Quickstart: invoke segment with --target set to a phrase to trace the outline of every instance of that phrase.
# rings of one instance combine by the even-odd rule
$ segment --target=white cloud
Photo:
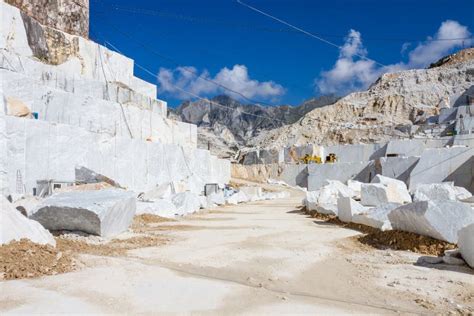
[[[403,54],[408,50],[411,45],[411,43],[409,42],[405,42],[407,43],[403,43],[401,49],[400,53]]]
[[[255,98],[274,99],[284,94],[285,90],[281,85],[271,81],[260,82],[249,77],[247,66],[235,64],[231,69],[224,66],[213,78],[207,70],[200,72],[194,67],[178,67],[173,70],[165,68],[160,68],[157,78],[159,85],[159,90],[173,95],[178,98],[185,99],[190,98],[190,95],[179,90],[184,90],[200,96],[204,96],[212,94],[225,93],[237,98],[241,98],[241,96],[231,92],[220,86],[221,85],[238,92],[249,98]],[[218,85],[214,84],[213,82],[220,84]],[[201,79],[206,78],[207,80]]]
[[[441,39],[451,39],[466,38],[472,36],[468,28],[455,21],[448,20],[442,23],[436,34],[432,37],[428,37],[426,41],[417,45],[414,49],[408,52],[408,61],[389,65],[383,66],[369,59],[365,59],[360,57],[367,57],[368,53],[363,45],[360,33],[351,29],[345,40],[345,44],[340,49],[339,57],[331,70],[321,72],[319,77],[314,82],[316,87],[321,93],[326,94],[332,93],[339,94],[345,94],[351,91],[365,89],[379,77],[382,73],[398,71],[405,69],[422,68],[437,60],[453,51],[453,49],[470,45],[473,41],[467,40],[451,40],[445,41]],[[402,54],[409,50],[410,43],[403,43],[401,50]]]
[[[433,38],[439,41],[430,41],[431,37],[429,37],[427,41],[419,44],[416,48],[409,53],[409,59],[408,64],[409,68],[425,67],[431,63],[436,61],[448,53],[454,48],[460,48],[463,44],[463,40],[451,40],[447,41],[441,39],[453,39],[466,38],[471,36],[471,34],[466,26],[461,25],[456,21],[448,20],[443,22]],[[464,40],[464,44],[470,45],[470,40]]]
[[[354,30],[350,30],[344,45],[340,49],[339,58],[331,70],[322,72],[319,77],[315,82],[320,92],[324,94],[337,93],[341,94],[346,92],[360,89],[365,87],[376,79],[379,74],[376,63],[372,61],[355,56],[367,56],[367,52],[362,43],[361,34]]]

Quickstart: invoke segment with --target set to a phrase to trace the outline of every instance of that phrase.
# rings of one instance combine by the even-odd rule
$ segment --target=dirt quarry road
[[[224,207],[171,222],[159,223],[160,230],[172,240],[167,245],[130,250],[126,256],[117,257],[82,255],[80,259],[84,265],[79,271],[34,279],[6,281],[0,282],[0,313],[188,313],[310,313],[325,314],[329,313],[426,314],[451,312],[465,314],[474,309],[474,277],[468,268],[454,268],[445,265],[427,266],[416,264],[419,255],[403,251],[373,249],[358,242],[355,237],[358,232],[311,218],[297,211],[304,193],[291,190],[292,197],[282,200],[263,201]]]

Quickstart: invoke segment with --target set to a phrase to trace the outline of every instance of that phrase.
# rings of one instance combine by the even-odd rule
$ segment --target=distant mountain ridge
[[[296,122],[307,113],[313,110],[336,102],[339,98],[335,96],[323,96],[306,101],[298,106],[283,105],[277,106],[265,106],[254,104],[244,104],[229,96],[225,95],[219,95],[210,99],[212,102],[201,100],[192,102],[188,101],[182,103],[178,108],[169,110],[169,117],[197,125],[198,127],[198,138],[200,147],[209,148],[215,153],[225,156],[229,156],[236,152],[238,148],[246,146],[249,140],[258,135],[263,131],[271,130],[288,124],[292,124]],[[214,103],[223,105],[219,106]]]

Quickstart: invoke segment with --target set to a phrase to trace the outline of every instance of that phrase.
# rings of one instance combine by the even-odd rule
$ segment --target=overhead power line
[[[236,0],[237,2],[238,3],[258,13],[268,17],[272,19],[290,27],[300,32],[325,43],[342,50],[342,46],[339,45],[325,39],[320,36],[316,35],[312,33],[287,22],[270,14],[256,8],[245,3],[240,0]],[[362,59],[374,62],[375,63],[380,66],[385,67],[385,65],[363,55],[358,54],[354,52],[354,56],[356,56]]]
[[[270,120],[282,122],[284,126],[285,125],[283,120],[255,114],[233,108],[208,99],[202,97],[192,92],[186,90],[174,84],[168,83],[177,90],[181,92],[189,95],[210,104],[229,109],[233,111],[238,111],[243,114]],[[348,128],[343,124],[339,124],[329,123],[320,119],[316,118],[310,118],[316,121],[323,125],[331,126],[332,127],[336,126],[340,128]],[[151,71],[147,68],[141,65],[135,61],[134,63],[136,66],[155,78],[156,78],[156,74]],[[394,136],[400,138],[411,139],[413,137],[408,136],[398,135],[393,132],[389,133],[383,132],[379,134],[392,137]],[[121,51],[111,43],[107,41],[104,42],[109,45],[115,50],[123,55]],[[412,139],[421,139],[430,140],[433,138],[425,137],[421,137]],[[238,0],[236,1],[255,10],[258,10],[247,5]],[[119,33],[126,34],[118,29],[114,27]],[[127,37],[134,39],[133,37],[127,34]],[[261,13],[270,17],[271,16],[263,12]],[[283,21],[282,21],[283,24],[288,23]],[[276,19],[280,21],[278,18],[271,17]],[[304,30],[302,30],[304,34],[306,34]],[[172,59],[166,56],[163,57],[167,58]],[[297,29],[297,27],[291,26]],[[336,45],[337,44],[332,44],[333,46]],[[101,2],[101,0],[96,0]],[[111,24],[107,23],[112,26]]]
[[[172,86],[177,90],[181,92],[189,95],[196,98],[214,105],[225,108],[235,111],[236,109],[216,102],[202,97],[192,92],[186,90],[178,86],[171,83],[168,83]],[[265,119],[278,121],[284,123],[284,121],[277,119],[251,113],[239,110],[239,112],[248,115],[256,117],[264,118]],[[147,68],[141,65],[135,61],[134,63],[137,67],[141,69],[150,75],[156,78],[156,74],[151,71]],[[105,41],[105,44],[107,44],[115,50],[121,54],[123,54],[118,48],[108,41]]]
[[[110,8],[116,11],[120,11],[129,13],[170,18],[194,23],[207,24],[239,29],[247,29],[253,31],[259,31],[273,33],[282,33],[297,34],[302,32],[289,28],[272,28],[254,24],[245,24],[233,22],[226,20],[219,20],[199,17],[173,13],[161,10],[155,10],[133,7],[124,7],[111,4]],[[396,37],[368,37],[364,36],[364,40],[373,41],[398,41],[409,42],[426,41],[430,42],[435,41],[457,41],[474,39],[474,37],[450,38],[430,38],[421,40],[419,39]],[[323,36],[327,38],[334,38],[343,39],[347,37],[347,35],[318,33],[319,36]],[[101,14],[106,12],[97,12]]]
[[[266,119],[272,121],[277,121],[283,124],[281,126],[286,125],[284,121],[279,119],[269,117],[247,112],[246,111],[238,110],[232,107],[227,106],[206,98],[204,98],[195,93],[186,90],[174,84],[168,83],[177,90],[183,93],[191,96],[196,98],[200,100],[219,107],[228,109],[234,111],[239,111],[240,113],[255,117]],[[340,128],[351,129],[346,127],[346,124],[330,123],[321,119],[317,118],[309,118],[312,120],[316,121],[322,125],[325,125],[331,127],[336,127]],[[400,135],[393,132],[390,133],[382,132],[378,134],[380,134],[391,137],[397,137],[403,139],[417,139],[421,140],[423,139],[428,140],[433,139],[428,137],[413,138],[409,136]],[[156,78],[156,74],[147,68],[148,67],[143,66],[135,61],[134,63],[136,66],[155,78]],[[112,48],[119,53],[123,55],[123,53],[114,45],[108,41],[105,40],[104,43]],[[371,130],[367,130],[367,132],[371,133]]]
[[[237,111],[236,109],[219,103],[209,99],[204,98],[192,92],[186,90],[174,84],[170,83],[175,89],[181,92],[196,98],[200,100],[219,107],[228,109],[233,111]],[[279,119],[269,117],[247,112],[246,111],[238,110],[240,113],[255,117],[271,120],[269,121],[277,121],[283,124],[281,126],[286,125],[284,121]],[[310,119],[318,122],[322,125],[324,125],[332,127],[347,128],[344,124],[330,123],[321,119],[315,118]],[[139,68],[144,71],[151,76],[155,77],[155,73],[150,70],[146,67],[139,64],[138,62],[133,63]],[[379,134],[391,137],[395,137],[409,139],[412,137],[408,136],[398,135],[394,133],[387,133],[383,132]],[[108,41],[105,41],[105,44],[108,45],[118,52],[123,54],[118,48]],[[416,139],[422,139],[421,137]],[[427,139],[432,139],[430,138],[424,138]]]
[[[215,85],[223,89],[233,93],[241,97],[249,102],[255,104],[260,105],[273,106],[266,102],[260,100],[256,100],[248,97],[243,93],[234,89],[228,87],[216,81],[206,77],[202,75],[197,74],[196,71],[185,67],[181,67],[180,70],[191,74],[197,78],[205,81]],[[157,51],[153,48],[146,44],[138,40],[130,34],[121,30],[112,24],[106,21],[103,21],[119,33],[128,38],[136,43],[144,49],[157,56],[171,63],[178,68],[182,64],[175,59],[161,53]]]

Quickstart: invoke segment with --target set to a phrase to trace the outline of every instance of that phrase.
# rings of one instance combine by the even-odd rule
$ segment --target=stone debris
[[[177,213],[177,209],[175,205],[171,200],[163,199],[158,199],[153,201],[142,201],[138,200],[136,207],[136,215],[146,214],[150,214],[159,216],[167,218],[173,218]]]
[[[243,186],[238,189],[246,194],[246,195],[250,200],[251,201],[256,201],[261,199],[263,195],[263,192],[261,187],[249,186]]]
[[[444,252],[444,256],[442,258],[443,263],[453,265],[463,265],[466,263],[465,262],[462,257],[459,249],[454,249],[450,250],[447,250]]]
[[[200,204],[200,209],[207,209],[211,208],[215,206],[215,204],[209,202],[206,196],[199,195],[198,197]]]
[[[413,193],[413,201],[416,202],[420,201],[439,200],[449,200],[456,201],[458,192],[462,195],[461,190],[457,191],[454,186],[452,182],[446,182],[442,183],[420,184],[415,187]]]
[[[373,183],[369,184],[361,184],[361,204],[365,206],[375,206],[387,203],[389,202],[388,191],[387,187],[383,184],[379,183]]]
[[[361,203],[365,206],[376,206],[381,205],[387,203],[401,203],[399,204],[409,203],[412,201],[411,197],[405,184],[401,181],[378,175],[373,179],[373,183],[361,185]]]
[[[32,212],[41,201],[41,199],[37,197],[33,196],[26,196],[12,203],[13,207],[18,209],[18,207],[20,207],[24,208],[28,216],[32,214]]]
[[[458,243],[458,232],[461,228],[474,222],[474,213],[471,207],[467,204],[461,202],[445,200],[433,200],[429,201],[421,201],[412,203],[398,207],[387,215],[394,229],[402,230],[432,237],[437,239],[446,241],[452,243]]]
[[[225,200],[224,193],[221,191],[210,194],[211,195],[207,196],[208,202],[217,205],[223,205],[225,204]]]
[[[116,182],[108,177],[107,177],[88,168],[81,166],[76,166],[75,169],[75,179],[76,183],[86,184],[87,183],[97,183],[104,182],[109,184],[114,187],[120,188],[121,186]]]
[[[0,195],[0,215],[1,221],[0,228],[0,245],[7,244],[14,240],[19,241],[22,239],[27,239],[34,243],[46,245],[47,244],[54,246],[56,245],[54,238],[51,233],[35,220],[29,219],[20,213],[7,199]]]
[[[388,190],[387,189],[388,198],[389,202],[394,202],[403,204],[404,203],[411,203],[412,199],[407,188],[406,184],[402,181],[394,179],[380,175],[376,175],[372,181],[372,183],[380,183],[386,185]]]
[[[333,191],[337,191],[338,195],[339,196],[354,197],[356,196],[356,192],[340,181],[336,180],[326,180],[325,183],[324,187],[329,188],[329,190]]]
[[[261,200],[269,200],[278,199],[282,199],[290,197],[290,196],[289,192],[283,191],[279,191],[281,192],[267,192],[263,193]]]
[[[317,208],[320,191],[308,191],[306,192],[306,196],[303,200],[302,203],[306,208],[309,211],[315,211]]]
[[[451,256],[446,256],[446,255],[442,257],[443,263],[451,265],[464,265],[465,263],[466,262],[462,259]]]
[[[30,218],[38,221],[47,229],[55,231],[61,230],[80,231],[90,234],[108,237],[116,235],[128,229],[133,219],[136,209],[136,201],[134,193],[118,189],[106,189],[95,191],[77,191],[60,193],[54,194],[43,201],[36,208]]]
[[[339,219],[344,222],[352,222],[353,218],[354,215],[366,212],[368,208],[360,204],[360,203],[349,197],[339,197],[337,201],[338,215]]]
[[[439,264],[443,262],[443,257],[425,256],[421,257],[420,256],[420,261],[425,262],[423,263],[434,264]]]
[[[197,212],[201,206],[201,202],[198,195],[188,191],[187,192],[183,192],[175,194],[171,199],[176,208],[176,215],[182,216],[188,214]]]
[[[474,268],[474,222],[462,228],[458,233],[458,244],[461,256],[471,268]]]
[[[159,185],[151,190],[148,191],[141,194],[140,194],[139,198],[146,201],[148,200],[151,201],[157,200],[165,198],[169,198],[173,195],[173,191],[172,184],[168,182]]]
[[[226,203],[229,204],[236,205],[240,203],[248,202],[250,200],[246,194],[242,191],[240,191],[235,193],[226,199]]]
[[[352,190],[354,191],[354,198],[360,200],[361,198],[361,188],[362,182],[354,180],[348,180],[347,182],[347,186]]]
[[[456,193],[456,199],[459,201],[463,201],[472,197],[472,193],[471,193],[466,189],[464,187],[454,186],[454,189]]]
[[[316,199],[316,202],[308,202],[313,204],[308,206],[308,210],[315,210],[320,213],[330,215],[337,215],[338,211],[337,200],[341,197],[347,197],[351,198],[355,195],[354,191],[345,185],[341,182],[336,180],[331,180],[326,182],[327,184],[323,186],[319,191],[313,191],[319,193],[311,193],[312,191],[307,192],[307,199],[308,201]]]
[[[391,230],[392,226],[390,221],[388,215],[392,210],[402,205],[398,203],[393,203],[389,202],[368,210],[367,211],[353,216],[352,222],[376,228],[382,231]]]

